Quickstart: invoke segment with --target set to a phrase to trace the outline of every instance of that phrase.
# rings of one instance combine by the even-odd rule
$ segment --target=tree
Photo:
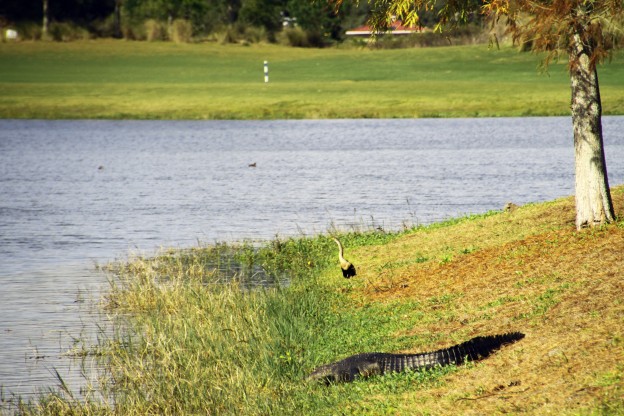
[[[110,15],[114,8],[114,4],[116,0],[55,0],[51,1],[45,0],[0,0],[0,15],[12,22],[42,22],[43,17],[47,9],[48,19],[48,23],[55,21],[70,21],[79,24],[87,24]]]
[[[597,65],[609,56],[616,47],[621,32],[618,28],[623,16],[624,3],[620,0],[490,0],[484,7],[484,11],[495,17],[506,16],[511,34],[517,39],[530,41],[534,50],[547,52],[547,61],[562,53],[567,54],[571,84],[571,110],[574,135],[576,220],[577,229],[599,225],[614,221],[615,217],[609,188],[601,125],[602,109],[598,77]]]
[[[242,0],[241,6],[238,17],[240,22],[253,26],[260,27],[264,27],[268,32],[271,39],[276,32],[280,30],[282,25],[280,12],[286,9],[286,0]]]
[[[344,32],[341,24],[343,17],[349,10],[342,10],[338,13],[334,13],[330,5],[325,2],[304,0],[288,0],[287,6],[287,10],[292,17],[296,17],[297,23],[301,28],[309,33],[316,33],[321,38],[329,38],[335,40],[339,40]]]
[[[123,4],[123,0],[115,0],[115,4],[113,14],[113,37],[118,38],[122,38],[121,21],[121,11]]]
[[[204,0],[124,0],[124,8],[130,18],[134,20],[153,19],[170,23],[174,20],[180,18],[190,20],[195,30],[205,24],[204,20],[210,5]]]
[[[597,65],[605,60],[618,46],[618,38],[622,37],[621,23],[624,19],[624,2],[620,0],[368,0],[372,7],[369,22],[377,31],[383,31],[394,16],[409,24],[419,24],[419,13],[440,7],[438,28],[448,25],[455,25],[469,20],[474,13],[483,13],[495,22],[503,17],[514,40],[527,43],[535,51],[546,52],[545,64],[562,56],[567,56],[571,86],[571,111],[574,135],[575,169],[576,229],[600,225],[614,221],[615,217],[608,182],[601,123],[602,112]],[[339,8],[343,0],[332,0]]]
[[[48,7],[48,0],[43,0],[42,7],[43,12],[42,25],[42,35],[45,39],[48,35],[49,24]]]

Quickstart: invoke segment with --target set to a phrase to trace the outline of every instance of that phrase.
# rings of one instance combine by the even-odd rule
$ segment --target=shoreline
[[[116,275],[107,298],[109,313],[132,318],[124,323],[137,330],[130,344],[124,335],[95,350],[109,361],[114,388],[106,392],[116,394],[116,412],[240,413],[259,414],[281,410],[281,414],[328,414],[338,406],[348,414],[377,414],[392,408],[402,413],[427,412],[446,415],[479,410],[494,414],[513,408],[528,414],[539,414],[548,409],[557,412],[589,412],[606,407],[623,410],[621,348],[623,305],[615,296],[623,284],[616,271],[624,265],[620,248],[624,248],[624,185],[611,188],[619,222],[599,229],[574,231],[572,197],[521,206],[510,212],[499,211],[417,227],[398,234],[371,232],[341,234],[346,257],[356,265],[358,276],[345,280],[339,271],[334,242],[326,235],[272,241],[258,250],[243,246],[236,249],[232,257],[243,269],[257,263],[270,273],[294,273],[291,285],[241,292],[239,282],[207,284],[220,278],[211,271],[210,259],[223,259],[224,245],[216,251],[205,248],[171,251],[160,256],[134,259],[111,266]],[[423,352],[452,345],[472,337],[521,330],[527,337],[478,364],[422,373],[396,374],[329,387],[301,382],[313,367],[362,351]],[[90,401],[79,404],[66,397],[59,404],[84,411],[113,412],[104,402]],[[49,396],[38,403],[49,403]]]

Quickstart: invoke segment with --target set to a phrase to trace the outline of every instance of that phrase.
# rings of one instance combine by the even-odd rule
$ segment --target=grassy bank
[[[359,276],[347,281],[340,276],[333,242],[326,236],[269,242],[261,248],[222,245],[167,252],[151,258],[134,258],[111,267],[116,273],[104,307],[118,319],[118,334],[85,351],[106,361],[109,371],[96,388],[104,392],[108,400],[77,403],[61,392],[20,407],[25,414],[370,414],[556,414],[560,415],[624,414],[624,255],[624,222],[600,229],[575,232],[573,197],[555,201],[521,207],[510,212],[494,212],[391,234],[376,232],[343,234],[347,257],[356,264]],[[480,363],[422,373],[397,374],[331,387],[305,383],[302,378],[316,366],[362,351],[393,351],[420,352],[449,346],[475,336],[521,330],[527,337]],[[613,190],[614,203],[620,219],[624,213],[624,186]],[[286,272],[292,279],[291,283],[251,287],[247,279],[280,282]],[[223,283],[223,273],[240,277],[232,283]]]
[[[538,71],[539,57],[504,46],[501,50],[490,50],[485,46],[471,46],[392,50],[320,49],[305,49],[266,45],[183,44],[102,40],[65,43],[29,42],[0,44],[0,117],[5,118],[220,119],[360,118],[569,115],[569,82],[564,63],[552,65],[547,75]],[[605,114],[624,114],[624,62],[620,53],[611,63],[600,67],[601,88]],[[263,83],[263,60],[269,60],[270,84]]]

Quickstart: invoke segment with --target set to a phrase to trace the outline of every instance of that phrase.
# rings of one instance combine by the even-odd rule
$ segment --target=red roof
[[[421,32],[423,29],[422,27],[406,26],[399,20],[395,20],[388,29],[385,33],[389,34],[398,35],[417,33]],[[345,31],[347,36],[362,36],[366,35],[367,36],[373,33],[372,29],[368,25],[365,25]]]

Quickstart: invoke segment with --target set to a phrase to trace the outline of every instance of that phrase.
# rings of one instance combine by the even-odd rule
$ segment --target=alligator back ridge
[[[526,336],[518,331],[499,335],[479,336],[459,344],[447,348],[429,352],[414,354],[370,353],[364,353],[353,355],[342,360],[316,368],[307,378],[311,380],[323,381],[327,383],[342,382],[350,382],[358,378],[364,378],[372,375],[393,372],[401,372],[408,369],[415,370],[429,369],[437,366],[460,365],[467,361],[476,361],[486,358],[503,346],[520,340]]]

